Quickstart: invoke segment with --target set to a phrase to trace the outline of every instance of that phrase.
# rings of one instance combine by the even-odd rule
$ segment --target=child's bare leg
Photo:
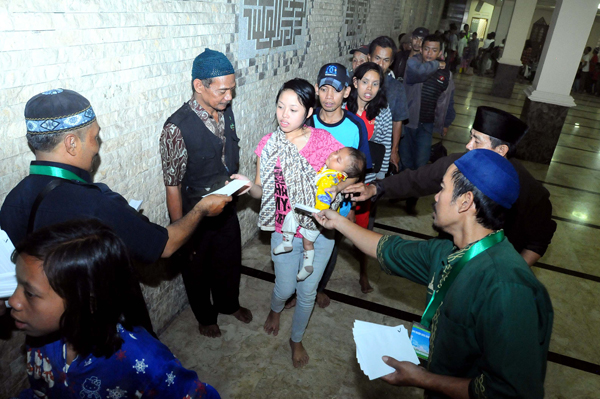
[[[305,251],[314,250],[314,242],[311,241],[303,237],[302,239],[303,241],[303,247]]]
[[[313,270],[314,254],[314,242],[311,241],[303,237],[304,257],[303,266],[297,276],[297,281],[302,281],[312,274]]]

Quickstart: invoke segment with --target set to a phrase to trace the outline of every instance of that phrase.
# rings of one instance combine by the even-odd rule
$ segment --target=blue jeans
[[[431,151],[433,128],[433,123],[420,123],[416,129],[405,127],[403,128],[404,134],[400,142],[399,150],[402,164],[402,170],[407,169],[415,170],[424,165],[429,161],[431,155]]]
[[[333,250],[334,240],[326,237],[330,232],[324,231],[325,235],[321,233],[314,243],[315,253],[313,268],[313,273],[303,281],[297,281],[296,277],[302,266],[304,249],[301,238],[296,237],[293,241],[293,250],[290,252],[272,256],[275,269],[275,285],[271,300],[271,310],[278,313],[282,312],[286,301],[296,292],[297,300],[293,315],[291,339],[295,342],[301,342],[311,314],[314,307],[317,287]],[[271,250],[282,242],[282,234],[274,232],[271,236]]]

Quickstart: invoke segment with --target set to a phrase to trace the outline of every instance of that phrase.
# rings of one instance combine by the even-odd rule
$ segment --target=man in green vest
[[[378,259],[382,268],[386,273],[407,278],[426,286],[428,304],[421,322],[431,333],[427,369],[385,356],[381,359],[396,371],[382,378],[391,385],[423,387],[428,398],[489,398],[498,397],[543,398],[547,356],[553,318],[552,304],[546,290],[533,274],[524,260],[505,237],[502,229],[505,211],[513,205],[519,194],[518,174],[507,159],[492,151],[481,149],[468,152],[447,169],[435,200],[433,216],[435,227],[451,235],[454,240],[434,239],[426,241],[409,241],[397,236],[385,236],[362,228],[329,211],[323,211],[314,216],[324,227],[340,231],[365,253]]]

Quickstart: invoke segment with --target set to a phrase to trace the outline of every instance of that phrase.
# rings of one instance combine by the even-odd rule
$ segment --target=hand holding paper
[[[211,217],[219,215],[227,204],[232,201],[232,197],[224,195],[214,195],[210,194],[207,196],[203,197],[201,201],[197,203],[194,209],[198,208],[207,216]]]
[[[248,177],[245,176],[240,174],[234,174],[230,176],[232,179],[244,182],[246,184],[245,188],[241,191],[237,192],[238,197],[239,196],[248,193],[248,191],[252,188],[253,184]]]
[[[320,210],[313,207],[308,206],[303,204],[296,204],[295,207],[297,209],[306,212],[310,214],[315,213],[319,213],[320,211]]]
[[[384,356],[382,359],[386,364],[394,369],[394,372],[381,377],[382,380],[396,386],[416,386],[416,381],[420,381],[420,375],[424,370],[424,369],[408,361],[400,361],[388,356]]]
[[[202,197],[205,197],[216,194],[231,196],[243,187],[248,183],[248,180],[244,181],[245,180],[233,180],[220,189],[213,192]]]
[[[395,372],[395,369],[383,361],[383,356],[390,357],[409,362],[414,365],[418,365],[419,361],[408,336],[408,331],[401,325],[394,327],[387,326],[356,320],[353,329],[353,333],[357,348],[357,359],[363,371],[371,380],[382,377]]]

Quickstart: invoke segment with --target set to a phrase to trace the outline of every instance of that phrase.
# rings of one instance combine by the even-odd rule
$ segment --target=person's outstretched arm
[[[434,73],[441,67],[445,67],[445,63],[442,61],[435,60],[427,62],[422,62],[419,57],[410,57],[407,63],[406,72],[406,78],[405,83],[410,85],[424,82]]]
[[[369,185],[361,183],[354,184],[346,188],[343,193],[347,194],[352,193],[359,193],[358,197],[352,197],[352,201],[363,201],[375,197],[376,200],[382,196],[392,199],[395,198],[402,199],[412,197],[420,197],[435,194],[440,190],[440,184],[447,169],[451,164],[463,154],[451,154],[446,157],[442,157],[432,164],[425,165],[416,170],[407,169],[397,174],[393,175]]]

